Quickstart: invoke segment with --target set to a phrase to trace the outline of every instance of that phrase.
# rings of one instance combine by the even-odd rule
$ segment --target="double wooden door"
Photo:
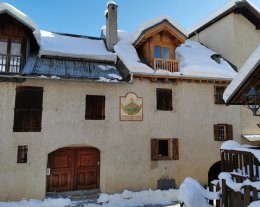
[[[53,152],[48,156],[48,167],[51,173],[47,177],[47,191],[51,192],[68,191],[99,188],[100,166],[99,168],[100,157],[100,153],[98,149],[92,148],[64,148]]]

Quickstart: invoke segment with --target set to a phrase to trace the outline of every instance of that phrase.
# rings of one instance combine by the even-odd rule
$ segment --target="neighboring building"
[[[260,11],[250,1],[244,0],[238,0],[234,1],[231,1],[210,15],[190,30],[189,39],[196,40],[220,54],[224,58],[234,65],[239,70],[249,57],[260,44]],[[251,111],[244,107],[241,107],[241,135],[250,134],[259,134],[259,118],[251,116]]]
[[[241,131],[240,108],[236,106],[225,106],[222,97],[225,88],[237,72],[228,63],[216,53],[199,43],[187,39],[187,32],[167,17],[156,18],[141,25],[133,35],[117,31],[117,5],[110,2],[106,13],[107,25],[100,38],[40,31],[36,24],[27,16],[6,3],[0,3],[0,43],[1,47],[0,66],[0,118],[1,135],[0,140],[0,176],[1,200],[11,200],[23,198],[43,198],[48,191],[65,191],[96,188],[104,192],[116,192],[125,189],[137,190],[157,187],[157,181],[161,179],[175,179],[177,187],[188,175],[207,185],[210,168],[219,160],[219,149],[222,141],[234,138],[240,141]]]

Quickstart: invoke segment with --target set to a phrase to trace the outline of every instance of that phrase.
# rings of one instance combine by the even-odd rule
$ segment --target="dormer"
[[[172,72],[179,72],[179,62],[176,58],[175,53],[176,48],[178,47],[183,43],[184,43],[187,37],[186,32],[170,19],[166,17],[160,17],[145,23],[139,27],[134,35],[133,44],[137,51],[141,61],[152,67],[155,71],[160,69],[165,70]]]
[[[24,14],[15,8],[8,4],[4,3],[0,3],[0,73],[7,74],[5,73],[12,74],[19,74],[22,68],[26,61],[26,60],[30,53],[36,53],[39,47],[37,41],[37,37],[38,27]]]

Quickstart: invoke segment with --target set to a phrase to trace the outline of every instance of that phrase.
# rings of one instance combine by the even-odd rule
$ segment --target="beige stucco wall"
[[[216,162],[220,160],[219,149],[222,142],[215,142],[213,136],[213,124],[226,123],[233,125],[234,137],[240,138],[240,128],[239,107],[235,106],[214,105],[214,85],[203,83],[153,83],[147,79],[141,80],[135,79],[133,84],[121,84],[93,83],[51,80],[27,80],[23,85],[40,86],[44,87],[42,123],[42,133],[12,132],[15,100],[15,89],[18,83],[0,82],[0,125],[1,129],[0,142],[0,200],[14,200],[22,198],[41,198],[45,197],[46,181],[46,173],[47,157],[50,152],[66,146],[94,146],[101,150],[101,158],[100,187],[102,192],[117,192],[126,188],[134,190],[156,188],[158,178],[175,178],[178,186],[186,176],[193,177],[203,184],[207,183],[207,176],[209,168]],[[143,97],[144,105],[144,120],[140,122],[119,122],[119,98],[129,92],[135,92],[138,96]],[[150,161],[150,138],[179,138],[180,161]],[[106,95],[106,120],[95,121],[85,120],[85,94]],[[156,111],[156,89],[160,88],[173,88],[173,111]],[[18,145],[28,145],[28,164],[16,164]]]
[[[217,22],[213,24],[209,27],[202,31],[197,35],[191,38],[194,40],[198,40],[207,46],[211,49],[221,54],[225,58],[237,66],[239,70],[248,58],[257,47],[260,43],[260,30],[256,30],[256,27],[248,20],[242,15],[236,14],[231,13]],[[260,123],[259,118],[252,116],[252,112],[242,107],[241,110],[241,134],[260,134],[260,130],[256,125]]]
[[[242,15],[232,13],[221,19],[191,38],[193,40],[199,41],[214,51],[220,54],[225,58],[235,65],[236,65],[239,70],[241,67],[252,53],[257,47],[260,43],[260,30],[256,30],[255,24],[253,24]]]

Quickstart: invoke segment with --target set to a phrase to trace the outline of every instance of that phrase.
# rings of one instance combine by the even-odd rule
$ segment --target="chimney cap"
[[[111,1],[111,0],[107,2],[107,8],[109,5],[113,5],[118,6],[115,2],[116,1]]]

